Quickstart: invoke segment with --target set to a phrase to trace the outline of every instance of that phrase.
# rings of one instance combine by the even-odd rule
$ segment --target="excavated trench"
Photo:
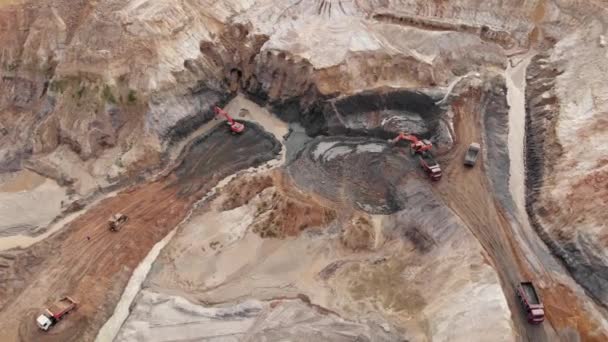
[[[410,89],[395,89],[381,88],[373,90],[369,90],[347,96],[333,97],[319,97],[311,105],[307,105],[295,98],[277,103],[271,102],[267,103],[280,118],[288,122],[297,123],[302,126],[309,137],[322,136],[340,136],[380,138],[384,140],[393,138],[401,131],[415,134],[419,137],[432,140],[438,148],[447,149],[451,147],[452,140],[445,108],[439,107],[437,103],[442,97],[435,93],[427,93]],[[251,94],[247,94],[256,102],[263,104],[266,102]]]
[[[374,138],[332,137],[318,138],[307,144],[295,161],[288,165],[287,170],[298,186],[310,192],[319,194],[335,203],[339,203],[346,207],[357,208],[372,214],[390,214],[402,209],[407,202],[408,196],[401,190],[404,180],[415,175],[410,172],[416,169],[416,162],[404,153],[398,153],[384,141]]]
[[[287,170],[301,188],[317,193],[332,201],[375,214],[388,214],[400,210],[407,202],[407,195],[398,190],[400,184],[408,177],[417,176],[426,177],[422,171],[414,173],[419,163],[407,154],[407,143],[400,143],[398,147],[388,146],[387,139],[393,138],[400,132],[408,132],[433,141],[436,151],[447,152],[453,145],[450,116],[446,107],[438,105],[445,96],[440,89],[418,89],[380,88],[363,91],[348,95],[322,95],[314,83],[309,62],[300,60],[284,52],[247,50],[236,65],[224,66],[227,88],[240,89],[249,99],[262,106],[266,106],[281,119],[292,124],[292,129],[286,139],[288,161]],[[210,46],[204,45],[203,54],[212,55]],[[305,131],[307,137],[303,137],[300,127]],[[314,179],[326,179],[320,183]]]
[[[379,89],[358,93],[353,95],[319,100],[312,108],[321,108],[316,113],[314,121],[298,121],[309,133],[319,133],[304,145],[288,144],[288,154],[296,155],[289,162],[287,170],[298,186],[349,208],[356,208],[372,214],[391,214],[404,208],[408,202],[408,194],[402,191],[402,186],[408,177],[427,177],[422,171],[416,172],[418,161],[407,153],[407,143],[402,142],[395,146],[388,144],[387,139],[393,138],[401,131],[409,132],[433,141],[437,150],[449,150],[453,139],[448,128],[446,110],[436,105],[438,99],[421,92],[403,89]],[[297,107],[297,101],[290,101],[292,108],[287,109],[288,113],[307,110]],[[273,106],[275,111],[285,109],[285,105]],[[294,122],[298,117],[286,117]]]
[[[220,43],[202,42],[200,46],[201,60],[190,60],[185,63],[196,74],[196,65],[211,64],[222,70],[222,80],[209,81],[198,88],[207,90],[218,89],[232,93],[241,92],[257,104],[267,107],[285,122],[298,123],[305,129],[307,136],[330,135],[369,136],[383,139],[392,138],[400,131],[407,131],[424,137],[433,139],[435,143],[447,148],[451,147],[452,140],[445,108],[436,105],[445,95],[433,88],[410,89],[406,88],[380,88],[344,94],[339,91],[331,92],[320,89],[314,68],[309,61],[285,51],[261,50],[268,39],[267,36],[250,33],[250,28],[245,25],[235,24],[227,27],[218,39]],[[195,125],[186,121],[179,126],[187,127]],[[243,44],[233,44],[236,40]],[[179,128],[178,131],[189,128]]]

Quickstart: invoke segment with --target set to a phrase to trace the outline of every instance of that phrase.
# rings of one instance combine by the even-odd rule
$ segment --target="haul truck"
[[[516,289],[517,294],[523,306],[527,313],[527,318],[529,323],[534,324],[541,324],[544,320],[544,307],[540,300],[538,295],[532,283],[530,282],[521,282]]]
[[[59,321],[65,317],[66,315],[77,307],[77,302],[71,298],[66,296],[62,298],[56,302],[51,306],[44,311],[36,320],[38,327],[43,330],[47,331],[54,325]]]
[[[387,140],[391,145],[395,145],[402,140],[410,141],[410,154],[413,156],[418,156],[419,162],[421,167],[427,174],[431,180],[436,181],[441,180],[442,172],[440,166],[434,159],[430,151],[432,148],[432,143],[426,139],[419,139],[415,136],[407,133],[401,132],[398,136],[393,139]]]

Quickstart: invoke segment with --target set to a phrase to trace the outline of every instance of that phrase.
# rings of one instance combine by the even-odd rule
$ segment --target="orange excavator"
[[[235,134],[239,134],[243,132],[245,128],[244,124],[238,122],[233,119],[227,112],[216,106],[215,105],[214,110],[214,111],[216,115],[223,115],[226,119],[232,133]]]
[[[422,168],[428,175],[431,180],[436,181],[441,180],[442,172],[440,166],[434,159],[430,151],[432,147],[432,143],[426,139],[419,140],[416,136],[402,132],[395,138],[389,140],[389,143],[395,145],[401,140],[405,140],[410,142],[410,154],[413,156],[417,155]]]
[[[415,155],[417,153],[421,153],[425,151],[430,151],[432,147],[432,143],[426,139],[420,140],[415,136],[404,132],[400,132],[396,138],[389,140],[389,142],[393,145],[397,144],[400,140],[405,140],[410,142],[410,151],[411,155]]]

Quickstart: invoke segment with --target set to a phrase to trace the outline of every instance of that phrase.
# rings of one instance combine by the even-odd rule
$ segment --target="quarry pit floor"
[[[244,135],[231,135],[224,125],[218,125],[186,146],[171,172],[153,181],[132,186],[86,209],[83,214],[49,237],[27,248],[5,251],[0,256],[7,266],[0,269],[0,273],[5,280],[0,286],[0,341],[74,341],[93,340],[99,329],[112,313],[134,269],[144,258],[152,247],[185,219],[194,207],[221,180],[244,169],[261,165],[280,156],[281,144],[261,127],[249,123]],[[472,95],[455,107],[455,147],[439,158],[445,173],[441,181],[430,185],[430,189],[462,220],[481,245],[488,260],[499,276],[516,330],[522,341],[553,341],[563,338],[562,331],[575,328],[585,340],[593,340],[590,334],[598,328],[585,316],[586,309],[580,295],[546,273],[534,273],[513,231],[513,223],[494,196],[482,163],[471,169],[463,168],[461,159],[470,141],[480,141],[483,132],[478,115],[479,98]],[[377,152],[375,158],[359,165],[368,165],[371,169],[360,169],[361,179],[339,173],[340,177],[315,179],[314,163],[286,165],[294,184],[302,191],[313,189],[329,203],[336,202],[338,206],[372,211],[376,214],[394,211],[401,198],[392,190],[399,187],[404,174],[424,181],[426,177],[412,158],[383,142],[371,139],[367,148]],[[547,320],[542,326],[528,326],[514,292],[514,285],[524,279],[544,284],[539,290],[546,306]],[[79,309],[48,333],[41,333],[35,325],[34,318],[53,296],[70,295],[80,302]],[[107,219],[117,211],[130,216],[129,224],[117,234],[107,230]],[[338,190],[324,195],[320,189],[331,186]],[[341,143],[348,145],[354,138],[344,138]],[[341,184],[323,184],[336,181],[344,176]],[[298,172],[313,178],[308,179],[297,176]],[[320,174],[326,176],[332,172],[331,168]]]

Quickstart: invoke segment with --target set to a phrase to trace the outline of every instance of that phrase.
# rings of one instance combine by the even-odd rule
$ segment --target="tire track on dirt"
[[[516,239],[518,227],[514,227],[507,217],[489,182],[483,162],[478,162],[476,167],[469,169],[462,166],[462,159],[469,144],[474,141],[483,142],[480,116],[483,110],[479,106],[484,95],[477,90],[471,90],[452,103],[455,114],[455,148],[441,161],[444,168],[444,179],[433,187],[443,200],[464,222],[481,244],[488,255],[501,281],[502,287],[511,311],[514,323],[521,340],[528,341],[556,341],[571,335],[567,332],[576,331],[580,339],[592,341],[601,341],[605,339],[595,322],[586,314],[585,303],[566,286],[555,282],[542,259],[535,256],[531,259],[540,260],[542,273],[534,272],[535,266],[525,254],[535,250],[528,246],[521,244],[527,242]],[[545,304],[546,320],[541,326],[529,325],[514,291],[516,283],[528,279],[538,284],[551,284],[537,289]]]
[[[183,219],[193,204],[203,197],[217,182],[229,175],[252,166],[256,166],[277,156],[281,145],[270,135],[254,124],[249,124],[243,135],[233,136],[223,126],[196,140],[174,171],[167,176],[123,191],[114,197],[103,200],[75,220],[67,227],[25,250],[13,251],[16,261],[10,268],[0,270],[9,274],[6,281],[0,284],[0,341],[92,341],[98,330],[111,314],[131,274],[155,243],[159,241]],[[57,297],[68,294],[81,303],[77,310],[47,333],[40,332],[35,324],[35,316],[44,306]],[[126,226],[117,234],[107,230],[107,218],[117,212],[122,212],[130,218]],[[29,267],[16,267],[23,264]]]
[[[488,255],[501,281],[504,293],[510,308],[517,332],[521,340],[528,341],[553,341],[558,339],[549,321],[541,326],[532,326],[528,324],[523,315],[522,310],[514,292],[514,285],[523,280],[527,272],[518,257],[510,236],[510,227],[493,195],[485,174],[482,162],[478,161],[477,166],[470,169],[463,167],[461,158],[472,141],[482,141],[479,103],[482,95],[478,90],[473,90],[456,101],[453,106],[455,113],[455,131],[456,135],[454,148],[448,157],[442,161],[442,165],[445,169],[445,177],[440,183],[436,184],[434,188],[444,201],[464,222],[481,244]]]

